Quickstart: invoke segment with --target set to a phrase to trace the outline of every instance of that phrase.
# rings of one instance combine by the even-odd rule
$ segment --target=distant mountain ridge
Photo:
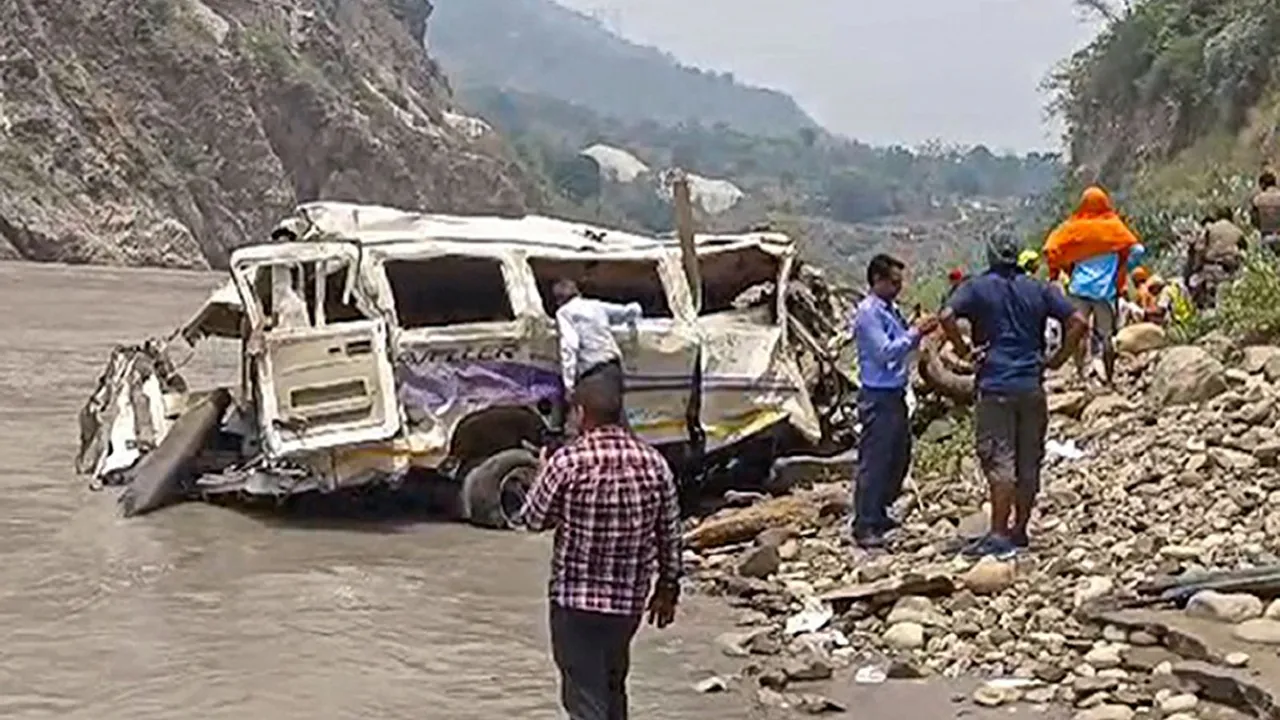
[[[538,94],[584,106],[600,114],[628,122],[652,121],[673,125],[696,119],[707,126],[722,123],[749,134],[784,135],[819,126],[792,97],[783,92],[740,84],[731,74],[705,71],[683,65],[670,54],[625,40],[609,30],[600,21],[549,0],[438,0],[427,33],[428,46],[456,84],[462,88],[488,86]]]

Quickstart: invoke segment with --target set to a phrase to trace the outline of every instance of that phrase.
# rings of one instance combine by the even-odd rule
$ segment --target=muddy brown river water
[[[92,389],[112,344],[167,332],[186,318],[221,278],[207,274],[0,264],[0,525],[0,717],[14,719],[288,718],[409,718],[433,720],[548,719],[558,717],[555,678],[546,647],[544,590],[549,538],[425,521],[405,523],[259,517],[220,507],[191,503],[131,521],[120,518],[113,491],[93,492],[72,471],[79,408]],[[712,600],[691,598],[671,632],[641,631],[632,672],[633,718],[731,720],[761,716],[737,696],[699,696],[690,685],[710,673],[736,667],[712,649],[715,635],[727,629],[727,613]],[[831,694],[858,703],[858,718],[953,718],[948,690],[933,684],[878,688],[871,695],[837,687]],[[234,356],[223,353],[218,364],[192,367],[195,376],[234,372]]]

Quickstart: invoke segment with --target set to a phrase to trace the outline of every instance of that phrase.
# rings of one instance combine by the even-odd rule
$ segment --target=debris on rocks
[[[1017,703],[1064,706],[1078,720],[1129,720],[1185,716],[1207,719],[1210,708],[1248,694],[1212,691],[1218,679],[1264,672],[1280,645],[1280,347],[1255,347],[1239,352],[1214,346],[1164,346],[1169,339],[1133,330],[1118,368],[1117,391],[1098,394],[1066,372],[1049,376],[1050,436],[1062,452],[1046,454],[1042,495],[1030,527],[1030,547],[1009,560],[969,560],[958,552],[964,543],[988,531],[987,491],[969,437],[918,442],[912,480],[894,512],[901,522],[885,552],[862,552],[847,538],[848,483],[824,484],[714,515],[694,524],[686,535],[692,577],[701,589],[719,595],[750,619],[749,632],[722,639],[721,647],[736,658],[764,657],[782,681],[760,699],[800,712],[801,701],[787,686],[850,672],[861,685],[931,677],[985,679],[968,701],[988,708]],[[1161,628],[1104,619],[1119,610],[1156,606],[1213,629],[1245,650],[1218,655]],[[931,362],[956,376],[956,367],[936,347]],[[963,381],[952,386],[956,406],[964,406]]]

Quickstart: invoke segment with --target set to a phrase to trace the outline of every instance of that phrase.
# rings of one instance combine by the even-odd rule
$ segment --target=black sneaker
[[[1012,540],[998,535],[988,535],[970,544],[962,552],[965,556],[973,558],[982,557],[992,557],[1002,560],[1009,559],[1015,556],[1018,548]]]
[[[1029,537],[1026,529],[1013,531],[1010,538],[1015,546],[1021,549],[1025,549],[1029,547],[1030,543]]]

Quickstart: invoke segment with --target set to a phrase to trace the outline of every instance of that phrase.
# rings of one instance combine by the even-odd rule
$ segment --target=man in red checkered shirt
[[[551,455],[542,468],[521,512],[524,527],[537,531],[555,529],[550,591],[550,626],[553,657],[561,673],[561,700],[571,720],[624,720],[627,716],[626,682],[629,669],[631,643],[647,607],[650,622],[663,629],[673,621],[679,592],[681,557],[678,502],[673,474],[663,457],[624,427],[622,395],[619,384],[605,374],[580,379],[573,402],[580,409],[583,429],[577,438]]]

